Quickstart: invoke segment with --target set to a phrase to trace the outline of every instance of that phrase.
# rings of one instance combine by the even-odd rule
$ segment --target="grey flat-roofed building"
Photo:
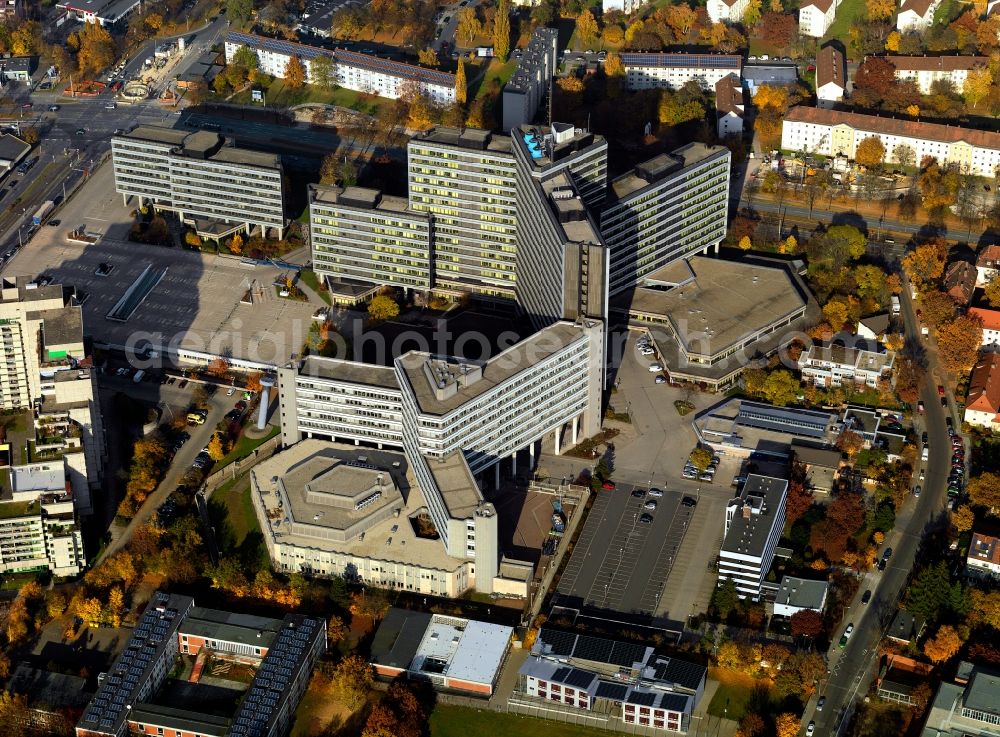
[[[783,576],[774,602],[774,614],[789,617],[800,611],[807,610],[813,610],[822,614],[826,602],[829,585],[828,581],[815,581],[789,576]]]
[[[129,720],[137,724],[140,734],[145,734],[147,725],[172,730],[176,730],[175,734],[195,734],[201,737],[228,737],[231,719],[196,712],[188,709],[145,703],[137,706],[131,710]]]
[[[435,288],[460,292],[471,291],[484,297],[512,301],[515,287],[516,231],[514,162],[509,138],[478,129],[459,129],[439,126],[410,139],[408,146],[408,189],[410,210],[430,214],[432,218],[433,279]]]
[[[991,737],[996,734],[1000,725],[1000,673],[993,669],[973,664],[964,683],[942,683],[928,711],[922,737]]]
[[[6,176],[9,171],[13,170],[27,156],[31,149],[30,145],[12,134],[0,134],[0,177]]]
[[[780,66],[745,65],[742,71],[742,80],[753,97],[761,85],[776,86],[791,86],[798,83],[797,69],[794,65]]]
[[[548,94],[552,79],[556,70],[558,55],[558,30],[554,28],[539,27],[534,32],[522,55],[518,60],[517,67],[502,91],[502,130],[508,131],[523,124],[532,122],[541,104]]]
[[[204,222],[230,224],[232,231],[239,227],[273,229],[280,235],[285,228],[282,167],[278,156],[238,148],[229,140],[217,133],[206,131],[192,132],[154,126],[140,126],[111,139],[116,190],[127,200],[132,195],[155,206],[176,212],[181,219],[195,223]]]
[[[36,59],[32,56],[14,56],[0,59],[0,71],[5,79],[10,80],[15,80],[23,82],[29,82],[33,71],[35,67]]]
[[[763,581],[773,562],[775,549],[785,523],[785,508],[788,486],[788,480],[751,474],[738,495],[727,504],[723,543],[719,554],[718,577],[720,581],[732,578],[740,596],[759,597]]]
[[[610,289],[612,294],[631,289],[646,276],[665,266],[696,253],[716,249],[725,236],[727,215],[731,154],[725,147],[691,143],[668,154],[661,154],[611,182],[609,197],[600,215],[600,231],[611,252]]]
[[[515,151],[519,168],[529,176],[537,178],[546,178],[561,170],[567,171],[578,194],[588,208],[597,208],[605,201],[607,186],[607,156],[608,144],[604,137],[566,123],[553,122],[551,126],[536,126],[524,125],[511,130],[511,144]]]
[[[411,210],[406,199],[384,195],[378,190],[356,187],[341,188],[309,185],[310,236],[314,269],[319,276],[338,282],[359,282],[371,285],[386,285],[427,290],[432,287],[432,271],[431,219],[428,213]]]

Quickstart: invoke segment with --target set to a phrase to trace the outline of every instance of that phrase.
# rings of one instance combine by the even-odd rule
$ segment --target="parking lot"
[[[41,228],[30,243],[3,269],[6,275],[52,276],[55,282],[74,287],[83,303],[85,332],[99,342],[118,347],[140,340],[204,352],[272,363],[282,362],[302,348],[317,304],[278,298],[272,285],[282,270],[244,264],[240,260],[182,249],[132,243],[126,240],[131,221],[129,210],[113,190],[112,167],[106,164],[59,214],[60,226]],[[124,322],[109,320],[107,314],[146,267],[167,272],[130,318]],[[104,237],[96,244],[86,246],[67,242],[67,232],[81,226]],[[247,290],[253,291],[254,304],[240,304]],[[102,262],[112,268],[106,276],[96,274]]]
[[[681,492],[665,491],[663,498],[652,498],[644,488],[621,483],[615,491],[603,490],[598,493],[579,539],[559,584],[559,593],[583,606],[629,613],[652,615],[660,608],[660,599],[690,523],[695,508],[683,505]],[[651,501],[656,502],[656,509],[650,512],[644,506]],[[652,516],[649,523],[642,522],[643,513]],[[642,491],[641,497],[631,495],[636,488]]]

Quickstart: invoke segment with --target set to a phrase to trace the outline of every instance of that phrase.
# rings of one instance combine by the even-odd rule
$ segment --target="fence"
[[[505,710],[509,713],[514,713],[532,717],[626,734],[657,736],[664,734],[664,730],[651,726],[625,723],[619,715],[615,713],[593,711],[564,705],[552,701],[535,698],[516,690],[509,698]],[[691,727],[691,718],[685,715],[682,719],[682,732],[688,732]]]

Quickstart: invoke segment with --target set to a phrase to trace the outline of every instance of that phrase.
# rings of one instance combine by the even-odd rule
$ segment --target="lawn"
[[[849,32],[855,21],[865,10],[865,0],[842,0],[836,13],[836,17],[820,45],[832,39],[840,40],[850,56],[850,37]]]
[[[244,433],[237,441],[230,452],[217,463],[213,467],[213,472],[217,472],[232,463],[248,456],[259,446],[280,432],[280,428],[274,425],[265,437],[257,438],[248,438]],[[248,426],[253,426],[256,421],[255,417],[249,416],[246,421]]]
[[[314,271],[310,269],[302,269],[300,272],[300,280],[310,289],[328,304],[332,304],[332,300],[328,291],[320,291],[318,279]]]
[[[225,511],[225,520],[229,530],[232,534],[232,545],[234,550],[239,547],[251,532],[259,532],[260,528],[251,502],[249,478],[245,476],[228,482],[213,492],[212,497],[212,503],[221,505]]]
[[[540,719],[533,717],[438,704],[432,713],[430,719],[430,737],[496,737],[496,735],[545,735],[545,737],[608,737],[609,731]]]
[[[752,678],[739,673],[712,668],[708,677],[719,681],[719,686],[707,709],[708,713],[714,716],[737,720],[742,719],[756,683]]]
[[[476,94],[477,99],[483,97],[490,91],[492,84],[492,80],[496,79],[501,87],[510,79],[517,66],[517,59],[512,58],[505,63],[502,63],[497,59],[492,60],[485,72]]]
[[[286,86],[283,80],[275,79],[265,91],[265,103],[271,107],[288,107],[308,103],[318,103],[348,108],[363,113],[376,116],[380,114],[384,106],[390,105],[392,101],[372,95],[342,88],[328,90],[312,85],[304,85],[296,90]],[[250,90],[245,90],[232,98],[232,102],[241,104],[252,105]]]

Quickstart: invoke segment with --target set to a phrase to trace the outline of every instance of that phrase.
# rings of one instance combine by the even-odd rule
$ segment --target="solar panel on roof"
[[[585,688],[589,686],[595,678],[595,674],[579,669],[572,669],[563,682],[568,685],[580,689]]]
[[[715,68],[738,69],[741,61],[739,57],[731,56],[695,54],[665,54],[623,53],[620,58],[625,66],[672,68]]]
[[[544,628],[540,632],[539,639],[546,645],[550,646],[552,655],[567,656],[572,655],[577,637],[575,633],[568,633]]]
[[[663,694],[660,699],[659,708],[672,711],[685,712],[688,702],[688,697],[678,694]]]
[[[610,662],[610,658],[614,645],[613,641],[595,637],[581,635],[578,639],[573,655],[575,657],[596,662],[601,662],[605,663]]]
[[[623,666],[631,666],[642,660],[646,650],[645,646],[639,645],[634,643],[614,642],[613,650],[607,662]]]
[[[658,694],[650,692],[642,692],[633,690],[628,696],[627,701],[629,703],[645,706],[651,706],[656,700]]]
[[[628,691],[628,687],[623,684],[605,682],[601,682],[598,686],[595,696],[598,698],[603,698],[611,700],[620,701],[624,700]]]

